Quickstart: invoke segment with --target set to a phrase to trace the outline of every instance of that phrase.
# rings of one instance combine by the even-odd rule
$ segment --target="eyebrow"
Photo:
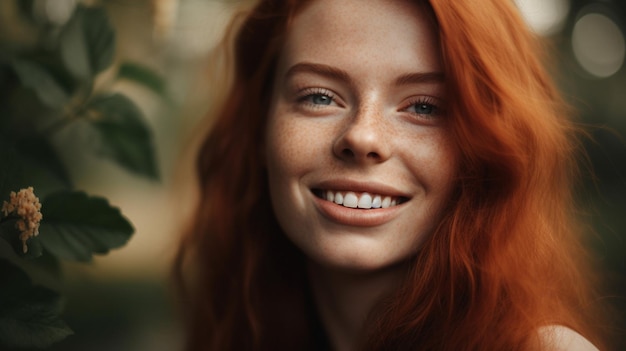
[[[318,64],[303,62],[305,63],[299,63],[289,68],[286,74],[286,78],[289,78],[294,75],[298,73],[312,73],[336,80],[341,80],[349,83],[353,83],[349,75],[346,71],[326,65],[322,64]]]
[[[311,73],[326,77],[331,79],[344,81],[351,84],[352,81],[348,73],[344,70],[323,64],[319,64],[306,62],[302,62],[294,65],[287,70],[286,74],[286,78],[289,78],[298,73]],[[445,79],[444,73],[436,71],[434,72],[420,72],[403,74],[396,79],[395,84],[398,85],[425,84],[430,83],[443,83]]]
[[[427,83],[443,83],[445,79],[444,73],[440,72],[423,72],[418,73],[411,73],[405,74],[401,76],[396,79],[396,85],[426,84]]]

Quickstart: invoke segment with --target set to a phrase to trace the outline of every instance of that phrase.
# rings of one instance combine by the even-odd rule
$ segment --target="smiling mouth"
[[[408,198],[400,196],[393,196],[374,194],[364,192],[342,191],[319,189],[313,189],[312,191],[315,196],[319,198],[345,207],[357,209],[376,209],[394,207],[408,201]]]

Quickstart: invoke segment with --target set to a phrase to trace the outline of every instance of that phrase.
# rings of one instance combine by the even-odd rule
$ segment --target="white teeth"
[[[345,196],[343,202],[343,206],[351,208],[356,208],[358,204],[358,199],[355,193],[351,192],[347,192]]]
[[[398,198],[393,198],[389,196],[373,195],[365,192],[358,195],[354,192],[348,192],[344,193],[340,192],[334,192],[330,190],[321,191],[321,197],[336,204],[351,208],[368,209],[372,209],[387,208],[395,206],[399,204]]]
[[[372,207],[372,199],[371,195],[367,193],[363,193],[360,198],[359,198],[357,207],[360,208],[368,209]]]
[[[343,195],[340,193],[336,193],[334,197],[334,203],[341,205],[343,204]]]
[[[332,202],[334,202],[334,193],[330,190],[326,192],[326,200]]]
[[[382,201],[381,196],[377,195],[373,198],[372,204],[371,208],[381,208],[382,204]]]
[[[387,208],[389,207],[391,202],[391,198],[387,196],[388,197],[385,197],[382,201],[382,208]]]

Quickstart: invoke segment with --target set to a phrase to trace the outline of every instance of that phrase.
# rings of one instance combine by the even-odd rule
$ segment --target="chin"
[[[384,271],[392,267],[396,267],[414,257],[416,250],[412,250],[408,252],[390,252],[383,248],[377,247],[370,242],[364,242],[363,238],[357,238],[353,240],[347,240],[341,243],[335,242],[322,247],[312,248],[302,248],[305,255],[312,263],[331,269],[346,272],[362,274]]]

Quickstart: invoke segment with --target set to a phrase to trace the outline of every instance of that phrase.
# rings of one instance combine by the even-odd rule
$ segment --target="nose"
[[[382,163],[390,157],[390,138],[393,137],[385,123],[384,114],[380,109],[368,108],[357,112],[355,116],[347,121],[345,126],[338,135],[334,142],[333,149],[335,156],[345,161],[356,163],[369,163],[371,164]]]

